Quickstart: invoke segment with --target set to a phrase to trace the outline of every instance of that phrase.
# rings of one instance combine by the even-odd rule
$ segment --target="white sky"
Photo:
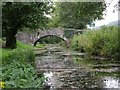
[[[102,16],[105,18],[102,20],[96,20],[95,23],[95,27],[102,26],[102,25],[106,25],[111,22],[113,21],[117,21],[118,19],[118,11],[115,11],[113,14],[114,6],[115,5],[117,4],[119,0],[104,0],[108,3],[112,3],[109,5],[110,6],[106,8],[106,16]]]

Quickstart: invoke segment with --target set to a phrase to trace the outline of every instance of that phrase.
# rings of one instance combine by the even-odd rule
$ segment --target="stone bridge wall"
[[[38,30],[39,34],[37,37],[38,38],[43,37],[49,35],[54,35],[62,38],[64,34],[64,31],[56,28],[57,29],[44,30],[46,31],[42,30],[44,31]]]
[[[36,38],[36,33],[32,33],[22,32],[18,32],[16,36],[17,40],[18,40],[22,42],[27,44],[31,44],[35,42],[36,40],[35,36]]]
[[[30,33],[28,32],[18,32],[16,36],[17,38],[17,40],[21,41],[28,44],[34,44],[34,42],[40,38],[45,36],[48,35],[54,35],[64,39],[64,40],[68,40],[67,39],[65,35],[65,31],[59,28],[55,28],[53,29],[45,30],[41,30],[39,29],[35,31]],[[78,35],[78,32],[84,31],[82,30],[77,30],[79,31],[76,30],[72,30],[74,31],[78,31],[77,32]],[[40,32],[39,33],[39,34],[36,33]],[[69,33],[68,32],[68,34],[69,34]],[[75,33],[74,32],[74,34],[75,34]]]
[[[37,31],[33,32],[29,33],[31,32],[18,32],[16,36],[17,40],[18,40],[27,44],[33,44],[38,38],[48,35],[55,35],[62,38],[64,34],[64,31],[57,28],[53,29],[47,30],[42,30],[38,29]],[[37,34],[39,31],[39,37]]]

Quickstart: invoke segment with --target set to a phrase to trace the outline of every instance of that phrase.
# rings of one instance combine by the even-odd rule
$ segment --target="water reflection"
[[[66,52],[58,49],[58,52],[56,48],[51,48],[53,49],[49,49],[48,52],[44,53],[43,55],[37,56],[36,57],[36,64],[38,71],[39,72],[44,71],[44,75],[46,79],[45,81],[45,85],[47,85],[51,87],[52,88],[62,88],[60,87],[67,88],[65,87],[74,88],[85,88],[83,87],[92,88],[96,88],[94,87],[103,88],[120,88],[120,79],[118,78],[113,78],[114,75],[108,77],[105,73],[105,75],[99,74],[99,76],[103,75],[102,76],[102,77],[97,77],[95,72],[102,71],[110,71],[110,69],[113,69],[115,72],[115,69],[113,68],[119,67],[119,63],[113,61],[103,60],[95,60],[91,59],[87,60],[85,59],[86,57],[81,54],[78,54],[78,52],[76,56],[74,52],[74,56],[71,52]],[[88,66],[87,67],[87,68],[84,67]],[[93,71],[91,70],[92,68],[93,70]],[[118,72],[117,70],[116,72]]]
[[[58,73],[51,71],[47,71],[43,73],[45,74],[44,75],[46,79],[44,85],[46,86],[50,86],[51,89],[49,90],[52,90],[54,88],[60,88],[61,87],[61,83],[59,82],[58,77],[59,76]]]
[[[45,79],[46,77],[45,82],[45,84],[49,86],[52,86],[53,80],[52,82],[53,78],[53,74],[50,70],[50,72],[45,72],[44,75]]]
[[[120,79],[116,78],[108,77],[107,76],[103,78],[104,82],[104,88],[120,88]]]

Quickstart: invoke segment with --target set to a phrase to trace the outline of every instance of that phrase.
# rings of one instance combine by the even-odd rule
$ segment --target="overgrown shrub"
[[[24,64],[26,63],[22,63],[19,61],[12,61],[11,64],[7,65],[8,66],[3,66],[2,69],[2,74],[1,78],[2,76],[2,81],[6,82],[5,83],[5,88],[39,88],[43,86],[43,82],[45,78],[43,77],[41,77],[42,75],[39,77],[36,73],[35,69],[34,68],[31,64],[28,63]]]
[[[78,36],[74,36],[72,40],[71,48],[74,50],[81,51],[82,49],[87,53],[93,55],[101,56],[106,57],[116,57],[118,54],[118,48],[119,50],[118,45],[118,27],[114,26],[111,26],[107,27],[102,27],[102,28],[98,30],[94,30],[88,31]],[[78,42],[77,44],[76,46],[76,42]]]
[[[34,61],[34,58],[33,47],[22,43],[21,42],[17,42],[17,48],[15,49],[2,49],[2,53],[1,52],[0,54],[2,54],[2,63],[2,67],[0,67],[0,71],[2,71],[2,73],[0,73],[0,78],[2,78],[2,81],[5,82],[5,88],[38,88],[42,87],[43,82],[45,78],[40,74],[41,75],[37,75],[36,71],[33,65]]]
[[[10,64],[12,60],[13,61],[20,61],[24,63],[24,62],[28,62],[33,63],[34,61],[34,56],[35,58],[33,51],[32,46],[27,45],[22,43],[18,41],[17,44],[17,48],[12,50],[13,49],[2,49],[2,63],[3,65]]]

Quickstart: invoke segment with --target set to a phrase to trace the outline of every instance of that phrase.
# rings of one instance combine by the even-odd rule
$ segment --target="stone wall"
[[[39,37],[39,38],[43,36],[50,35],[54,35],[58,36],[63,37],[64,33],[64,31],[58,28],[53,28],[55,29],[43,30],[38,29],[37,31],[33,32],[29,33],[31,32],[18,32],[16,36],[17,40],[18,40],[24,43],[29,44],[33,44],[38,38]],[[36,34],[38,34],[39,31],[39,36]]]
[[[29,44],[33,44],[36,40],[36,33],[31,32],[33,33],[23,32],[18,32],[16,36],[17,40],[18,40],[24,43]]]

